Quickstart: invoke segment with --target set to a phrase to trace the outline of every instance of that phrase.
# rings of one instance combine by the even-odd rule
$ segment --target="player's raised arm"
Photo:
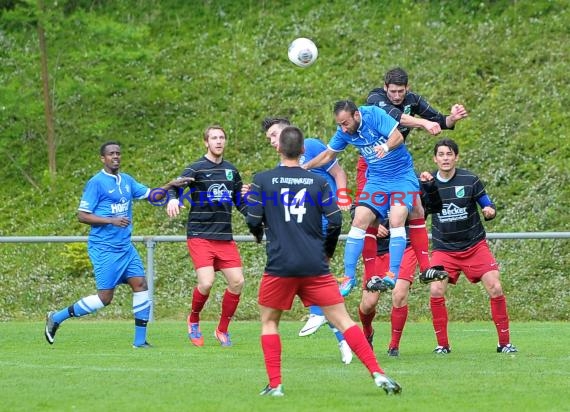
[[[328,148],[317,156],[308,162],[303,164],[302,167],[306,170],[313,169],[319,167],[328,163],[335,159],[338,153]]]

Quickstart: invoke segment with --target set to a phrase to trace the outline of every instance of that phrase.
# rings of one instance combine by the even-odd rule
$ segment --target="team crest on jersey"
[[[404,105],[404,109],[403,113],[409,115],[411,112],[411,107],[410,105],[406,105],[405,107]]]
[[[455,194],[457,198],[463,198],[465,195],[465,190],[464,186],[455,186]]]
[[[126,185],[125,188],[128,194],[129,192],[130,194],[130,186],[128,185]]]
[[[225,169],[225,172],[227,180],[233,180],[233,171],[230,169]]]

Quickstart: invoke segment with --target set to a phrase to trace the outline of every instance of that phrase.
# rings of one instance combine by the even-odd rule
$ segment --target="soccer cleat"
[[[388,286],[387,286],[379,276],[374,276],[370,278],[366,284],[366,290],[372,292],[385,292],[389,290]]]
[[[497,353],[514,353],[518,352],[517,348],[513,345],[510,343],[507,344],[503,346],[498,345],[497,348]]]
[[[326,318],[322,315],[310,314],[308,319],[306,323],[299,332],[300,337],[308,336],[315,333],[319,328],[327,322]]]
[[[400,394],[402,390],[401,386],[395,381],[389,377],[378,372],[374,372],[373,375],[374,381],[377,387],[382,388],[386,393],[388,395]]]
[[[438,354],[447,354],[451,353],[451,350],[449,346],[437,346],[433,351],[433,353]]]
[[[225,332],[226,333],[219,331],[217,328],[214,332],[214,335],[222,347],[227,347],[232,346],[232,344],[229,333]]]
[[[204,339],[199,326],[199,323],[188,323],[188,336],[192,344],[196,346],[201,347],[204,345]]]
[[[145,341],[143,344],[139,345],[134,345],[133,343],[133,348],[136,349],[149,349],[153,348],[153,345]]]
[[[264,396],[273,396],[280,397],[284,396],[284,393],[282,384],[279,384],[277,387],[273,388],[268,384],[259,394],[259,395]]]
[[[421,283],[427,284],[436,281],[440,281],[448,278],[449,276],[448,272],[446,272],[443,266],[433,266],[420,273],[419,279]]]
[[[396,283],[397,277],[395,274],[389,271],[388,271],[382,279],[382,280],[387,287],[387,288],[391,290],[394,289]]]
[[[365,335],[366,338],[371,348],[373,349],[374,330],[371,331],[373,332],[369,335]]]
[[[351,277],[346,276],[339,278],[340,286],[339,284],[339,289],[342,296],[345,297],[350,293],[356,284],[356,280],[355,277]]]
[[[397,348],[389,348],[387,352],[388,356],[393,357],[399,357],[399,349]]]
[[[351,349],[346,341],[347,340],[341,340],[338,345],[341,355],[341,362],[347,365],[351,363],[353,358],[353,354]]]
[[[55,312],[51,311],[53,312],[48,312],[46,316],[46,321],[44,333],[46,340],[51,346],[54,342],[56,333],[58,328],[59,328],[60,324],[54,321],[53,316]]]

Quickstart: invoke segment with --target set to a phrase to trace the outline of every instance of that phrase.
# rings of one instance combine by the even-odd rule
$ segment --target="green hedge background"
[[[105,140],[118,139],[123,143],[123,169],[148,185],[159,185],[177,175],[187,164],[203,154],[202,131],[209,123],[222,123],[230,136],[226,158],[236,164],[247,182],[255,172],[274,166],[277,157],[260,130],[260,121],[267,115],[287,115],[308,134],[327,141],[335,129],[331,104],[347,97],[362,105],[370,89],[381,86],[384,72],[397,65],[410,73],[411,87],[444,113],[456,102],[464,103],[471,115],[446,135],[458,141],[462,154],[461,166],[473,170],[486,182],[488,191],[498,207],[498,218],[486,225],[488,232],[523,231],[570,231],[570,173],[568,57],[570,53],[570,15],[565,1],[359,1],[290,1],[76,0],[46,1],[42,12],[32,0],[4,0],[0,2],[0,159],[0,181],[5,191],[0,214],[0,236],[29,235],[87,235],[88,227],[77,222],[76,210],[84,183],[99,170],[98,148]],[[1,244],[0,249],[0,320],[40,318],[46,310],[64,306],[95,289],[84,244]],[[570,318],[569,240],[505,240],[491,242],[499,263],[512,319],[566,320]],[[158,245],[156,252],[156,317],[184,318],[195,279],[184,243]],[[57,147],[57,175],[49,174],[38,40],[38,22],[45,28]],[[489,306],[484,290],[463,280],[449,292],[450,317],[464,320],[489,319]],[[236,318],[256,319],[255,295],[265,256],[261,246],[240,244],[248,284]],[[142,203],[135,207],[135,235],[184,235],[184,219],[169,220],[162,209]],[[299,36],[312,38],[319,48],[319,59],[311,68],[299,69],[286,60],[288,43]],[[421,131],[414,131],[408,140],[418,169],[432,169],[431,151],[434,139]],[[429,319],[427,288],[416,284],[410,299],[410,319]],[[99,313],[100,317],[130,317],[130,291],[121,287],[114,304]],[[216,318],[223,286],[219,281],[204,316]],[[356,152],[351,150],[341,155],[341,163],[354,183]],[[342,272],[342,245],[332,265],[337,273]],[[235,216],[236,233],[247,234],[242,216]],[[301,319],[306,312],[297,304],[288,317]],[[387,315],[390,307],[387,296],[383,298],[378,312]],[[355,316],[358,298],[354,293],[347,302]]]

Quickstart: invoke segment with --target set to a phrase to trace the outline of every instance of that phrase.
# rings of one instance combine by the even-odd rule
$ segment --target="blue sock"
[[[402,237],[391,237],[389,244],[389,250],[390,270],[395,276],[395,280],[397,279],[399,272],[403,255],[406,247],[406,238]]]
[[[60,323],[71,317],[79,317],[96,312],[99,309],[103,308],[105,306],[97,295],[93,295],[82,298],[71,306],[67,308],[61,310],[54,314],[53,318],[55,322]]]
[[[309,307],[309,312],[312,316],[313,315],[323,316],[323,312],[321,308],[318,306],[313,305]]]
[[[340,342],[345,339],[343,335],[336,327],[329,323],[329,326],[331,330],[335,335],[336,339],[337,337],[338,342]]]
[[[353,278],[355,277],[357,264],[362,252],[364,245],[364,239],[366,231],[355,227],[351,227],[350,231],[349,231],[345,246],[344,259],[345,276]]]
[[[147,324],[149,319],[152,302],[149,299],[149,291],[133,292],[133,312],[135,320],[135,328],[134,345],[137,346],[143,345],[146,341],[147,329]]]

